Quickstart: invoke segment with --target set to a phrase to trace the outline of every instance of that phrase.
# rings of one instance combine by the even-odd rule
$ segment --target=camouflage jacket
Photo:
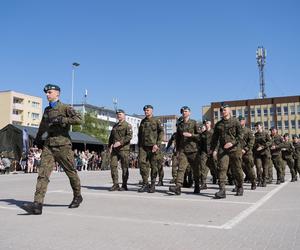
[[[210,151],[211,142],[213,133],[213,129],[211,129],[208,131],[206,130],[199,135],[200,139],[199,137],[199,147],[200,151],[205,153],[209,153]]]
[[[224,145],[227,143],[232,143],[233,145],[232,147],[226,150],[227,151],[234,151],[238,148],[239,148],[243,141],[243,137],[241,125],[237,119],[231,116],[228,120],[222,119],[216,123],[212,137],[211,146],[212,151],[216,150],[216,148],[219,142],[219,150],[220,152],[224,151]]]
[[[246,153],[252,154],[252,150],[254,145],[255,138],[253,133],[249,128],[245,127],[242,128],[243,137],[242,146],[241,144],[242,149],[246,151]]]
[[[157,145],[158,147],[162,143],[164,131],[163,132],[163,127],[159,119],[153,117],[149,118],[145,117],[141,122],[138,133],[138,145],[139,147],[148,146],[152,146]]]
[[[293,154],[294,159],[300,159],[300,142],[296,143],[293,142],[294,152],[294,156]]]
[[[288,142],[283,142],[282,149],[281,154],[282,152],[282,158],[284,159],[293,158],[293,157],[295,150],[293,145],[292,142],[286,141]]]
[[[167,151],[175,141],[176,139],[176,131],[175,134],[174,132],[168,142],[166,149]]]
[[[45,143],[46,146],[54,146],[71,145],[72,143],[69,134],[70,125],[75,125],[80,124],[82,120],[81,115],[76,112],[71,106],[64,104],[58,101],[57,105],[53,108],[49,106],[45,108],[41,122],[35,139],[41,141],[42,135],[47,131],[47,137]]]
[[[272,141],[269,134],[265,131],[261,131],[263,132],[256,132],[254,136],[255,136],[254,144],[253,148],[253,152],[257,155],[270,155],[270,151],[269,147],[272,145]],[[259,151],[256,150],[260,147],[264,148],[263,149]]]
[[[109,147],[118,141],[121,143],[121,146],[117,148],[113,148],[116,150],[123,151],[127,150],[127,152],[130,148],[130,141],[132,138],[132,127],[128,122],[124,121],[123,122],[119,122],[114,125],[110,134],[108,146]]]
[[[280,155],[281,151],[281,150],[284,146],[283,140],[281,136],[277,134],[273,136],[271,136],[272,144],[271,146],[275,146],[275,149],[271,149],[271,155],[274,156]]]
[[[180,123],[178,123],[176,134],[176,150],[178,151],[182,151],[186,153],[190,153],[197,152],[198,150],[199,131],[198,126],[196,121],[192,119],[190,119],[186,122],[185,123],[183,119]],[[183,136],[184,131],[192,134],[192,136],[191,137],[187,137]]]

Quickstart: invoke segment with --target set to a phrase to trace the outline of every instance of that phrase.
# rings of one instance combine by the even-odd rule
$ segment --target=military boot
[[[213,184],[217,184],[217,178],[215,177],[213,177],[212,182]]]
[[[161,180],[159,180],[157,184],[157,186],[164,186],[163,181]]]
[[[78,206],[82,203],[83,199],[81,195],[77,196],[75,196],[72,201],[70,205],[69,204],[69,208],[75,208],[80,207]]]
[[[138,188],[138,192],[148,192],[149,190],[149,185],[147,182],[145,185],[145,182],[139,190]]]
[[[43,204],[42,203],[34,202],[32,203],[27,203],[22,205],[21,208],[25,210],[28,214],[37,215],[41,215],[42,213]]]
[[[128,191],[127,184],[125,183],[123,184],[122,185],[120,189],[119,187],[119,191]]]
[[[215,199],[219,199],[226,198],[226,193],[225,188],[221,188],[218,192],[215,193]]]
[[[266,187],[267,185],[267,181],[264,179],[262,183],[261,187]]]
[[[113,184],[113,186],[108,190],[111,191],[118,191],[120,189],[119,184]]]
[[[232,190],[232,192],[237,192],[238,189],[236,185]]]
[[[280,179],[281,183],[283,183],[285,182],[285,178],[283,177],[281,177],[281,181]]]
[[[280,179],[277,179],[276,183],[277,185],[280,184],[281,184],[281,183]]]
[[[169,191],[175,193],[177,195],[181,195],[181,187],[178,185],[174,186],[169,187]]]
[[[150,187],[148,191],[150,193],[154,193],[155,191],[155,181],[152,181]]]
[[[236,192],[235,196],[243,196],[243,191],[244,191],[243,187],[238,187]]]
[[[195,194],[199,194],[200,193],[200,189],[201,189],[199,185],[200,184],[195,184],[193,193]]]
[[[176,179],[172,178],[174,179],[171,179],[169,183],[171,184],[175,183]]]
[[[255,190],[256,188],[256,182],[254,180],[251,184],[251,190]]]

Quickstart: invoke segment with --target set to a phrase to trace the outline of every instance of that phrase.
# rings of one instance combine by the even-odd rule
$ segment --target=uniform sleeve
[[[65,118],[64,116],[62,121],[64,124],[73,125],[80,125],[82,122],[82,117],[80,113],[75,111],[73,108],[74,107],[68,106],[66,110],[66,116]]]
[[[42,135],[47,131],[48,125],[44,116],[44,114],[41,121],[41,122],[39,126],[39,128],[35,139],[38,141],[42,140]]]
[[[142,120],[139,126],[138,133],[138,146],[140,147],[141,146],[142,138],[141,139],[142,133],[142,126],[143,120]]]
[[[250,129],[248,133],[249,133],[249,135],[248,142],[245,148],[246,151],[248,151],[252,150],[254,145],[255,139],[255,138],[253,133]]]
[[[175,139],[176,135],[176,133],[173,133],[173,134],[169,140],[166,148],[168,150],[173,143]]]
[[[108,142],[108,149],[113,143],[113,130],[111,130]]]
[[[214,151],[215,151],[219,141],[219,130],[217,128],[217,126],[216,126],[213,133],[211,141],[211,150]]]
[[[272,141],[270,136],[267,132],[266,134],[266,146],[264,147],[270,147],[272,145]]]
[[[163,127],[160,120],[157,120],[157,133],[158,133],[156,145],[160,145],[161,144],[163,140],[164,132]]]
[[[195,121],[193,130],[194,130],[192,137],[196,142],[199,142],[200,138],[199,127],[196,121]]]
[[[132,127],[129,123],[126,128],[126,134],[124,138],[124,139],[121,140],[121,144],[124,145],[129,144],[132,138]]]
[[[243,145],[243,133],[242,128],[239,122],[237,120],[236,123],[236,138],[237,142],[239,145]]]

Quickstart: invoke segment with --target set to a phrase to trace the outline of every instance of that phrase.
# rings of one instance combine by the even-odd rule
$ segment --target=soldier
[[[296,180],[297,178],[297,172],[300,176],[300,142],[297,136],[295,134],[293,137],[293,142],[294,152],[293,157],[295,161],[295,166],[294,164],[295,170]]]
[[[268,168],[270,164],[270,147],[272,143],[271,139],[269,135],[266,131],[263,130],[262,123],[260,122],[256,122],[255,127],[256,128],[255,139],[253,149],[255,163],[258,181],[258,186],[266,187],[267,181],[268,172]]]
[[[239,120],[242,128],[243,137],[242,148],[242,167],[245,174],[249,179],[251,183],[251,189],[254,190],[256,189],[256,181],[254,169],[253,170],[254,164],[253,153],[252,151],[255,139],[254,135],[250,129],[245,126],[246,122],[244,117],[243,116],[239,116]]]
[[[141,122],[138,133],[139,158],[140,171],[142,178],[142,187],[137,192],[148,192],[152,193],[155,192],[155,183],[158,172],[159,156],[160,158],[159,152],[160,148],[163,138],[163,127],[159,119],[153,118],[153,107],[150,105],[145,105],[143,109],[145,114],[145,118]],[[149,189],[148,177],[149,177],[149,168],[151,168],[151,185]]]
[[[213,178],[213,183],[216,184],[217,176],[217,171],[215,161],[213,158],[212,154],[208,154],[210,153],[211,139],[213,134],[213,130],[211,127],[211,121],[207,120],[204,120],[203,123],[205,129],[201,130],[203,131],[200,135],[199,145],[200,163],[200,182],[201,184],[200,189],[207,189],[206,179],[207,179],[208,170],[210,170],[211,174]]]
[[[176,149],[176,145],[173,150],[172,158],[171,163],[172,161],[172,179],[170,181],[171,185],[173,183],[175,183],[177,174],[178,163]],[[175,145],[176,133],[177,132],[173,133],[171,137],[168,142],[166,149],[167,152],[171,146],[174,142]],[[176,125],[177,127],[177,124]]]
[[[271,153],[272,161],[277,173],[277,180],[276,184],[280,184],[280,183],[284,182],[284,177],[283,164],[284,164],[282,159],[281,150],[283,147],[284,146],[282,137],[279,135],[277,130],[274,126],[270,129],[271,133],[272,145],[270,149],[271,149]],[[269,178],[272,178],[270,175]]]
[[[184,179],[184,175],[189,164],[191,167],[193,172],[193,176],[195,183],[194,189],[194,193],[200,193],[199,178],[199,167],[197,159],[197,143],[199,139],[199,132],[197,124],[195,120],[190,119],[190,108],[186,106],[183,106],[180,111],[182,115],[183,119],[178,124],[176,134],[176,150],[178,154],[178,167],[176,181],[176,186],[171,186],[169,189],[170,192],[174,192],[177,196],[181,194],[181,188],[183,184]]]
[[[52,170],[55,165],[56,160],[64,170],[68,177],[73,191],[73,199],[68,208],[77,208],[82,201],[80,180],[74,165],[74,154],[72,150],[72,143],[68,132],[70,128],[70,125],[80,124],[82,119],[80,115],[70,106],[64,104],[59,101],[60,93],[60,89],[58,85],[48,84],[43,88],[49,102],[49,106],[45,108],[43,116],[35,139],[34,144],[43,149],[41,157],[41,164],[39,168],[35,194],[33,203],[28,203],[23,205],[22,208],[30,214],[42,214],[44,199]],[[42,135],[47,131],[47,137],[43,147],[42,143]]]
[[[236,188],[237,186],[236,195],[241,197],[243,194],[243,180],[242,161],[242,157],[241,146],[243,138],[241,126],[239,122],[235,117],[231,117],[231,110],[229,104],[222,104],[220,110],[222,114],[222,119],[216,123],[213,134],[211,142],[211,152],[217,153],[218,158],[218,162],[219,190],[215,195],[216,199],[226,198],[225,184],[227,172],[229,165],[231,166],[232,174],[236,182]],[[219,144],[218,152],[215,151],[218,144]]]
[[[288,133],[285,133],[283,137],[283,141],[282,156],[283,161],[288,165],[292,177],[291,182],[297,181],[297,176],[295,172],[295,168],[294,164],[295,164],[293,157],[295,150],[292,143],[290,142]]]
[[[110,160],[111,174],[113,182],[113,186],[110,189],[110,191],[128,191],[127,184],[129,174],[128,170],[129,164],[129,159],[130,141],[132,138],[132,127],[129,123],[125,121],[125,112],[121,109],[117,109],[116,114],[118,122],[113,126],[109,139],[108,145],[110,153]],[[122,173],[122,184],[121,188],[119,187],[118,174],[118,163],[119,159],[121,161]]]

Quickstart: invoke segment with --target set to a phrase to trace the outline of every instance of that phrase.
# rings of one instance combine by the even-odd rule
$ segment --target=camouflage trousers
[[[255,162],[257,177],[259,183],[266,182],[268,178],[268,170],[270,163],[271,165],[270,159],[270,155],[255,155]]]
[[[112,150],[110,157],[110,161],[111,175],[113,182],[113,184],[117,185],[119,183],[118,176],[118,161],[121,161],[122,175],[122,182],[125,186],[126,185],[128,180],[129,174],[128,168],[129,166],[129,151],[120,151]]]
[[[163,155],[161,151],[159,151],[158,154],[158,171],[159,181],[163,181],[164,175],[164,159]]]
[[[186,170],[189,166],[191,167],[193,174],[194,182],[195,180],[195,185],[199,184],[199,171],[198,154],[197,152],[187,153],[182,152],[178,152],[178,167],[176,181],[176,185],[181,186],[182,186],[184,181],[184,177]]]
[[[152,146],[145,146],[139,148],[139,161],[140,173],[142,177],[143,183],[144,184],[148,184],[148,181],[150,173],[149,174],[151,168],[151,182],[155,182],[158,172],[158,166],[160,158],[160,154],[157,152],[152,152]]]
[[[225,189],[225,185],[227,177],[228,168],[230,167],[232,174],[233,177],[235,181],[236,186],[239,188],[243,186],[243,181],[242,160],[242,153],[240,149],[235,150],[237,151],[225,152],[223,152],[218,154],[218,171],[219,183],[220,189]]]
[[[288,166],[289,167],[292,178],[293,180],[296,176],[295,166],[295,162],[293,158],[292,157],[292,156],[288,157],[285,157],[285,159],[283,159],[284,164],[286,163]]]
[[[217,170],[216,163],[212,156],[213,155],[208,155],[207,153],[203,152],[202,151],[200,155],[199,166],[199,172],[200,180],[201,184],[205,184],[207,178],[208,172],[209,170],[213,178],[217,179]]]
[[[274,166],[276,170],[277,176],[277,180],[281,180],[284,176],[283,167],[283,163],[284,165],[281,155],[272,155],[272,161]]]
[[[242,168],[248,180],[250,180],[251,183],[255,182],[256,178],[254,168],[254,161],[252,153],[246,152],[242,157]]]
[[[49,179],[55,165],[55,161],[58,162],[65,172],[68,177],[73,191],[73,195],[77,196],[81,195],[81,189],[80,180],[74,165],[74,154],[72,150],[72,145],[64,145],[62,146],[45,146],[41,155],[41,164],[38,170],[38,174],[35,194],[34,197],[34,201],[39,203],[43,203],[49,181]]]
[[[177,154],[174,153],[172,157],[172,176],[173,180],[176,180],[178,167],[178,163]]]
[[[300,176],[300,159],[294,159],[294,163],[295,173],[297,177],[297,172]]]

